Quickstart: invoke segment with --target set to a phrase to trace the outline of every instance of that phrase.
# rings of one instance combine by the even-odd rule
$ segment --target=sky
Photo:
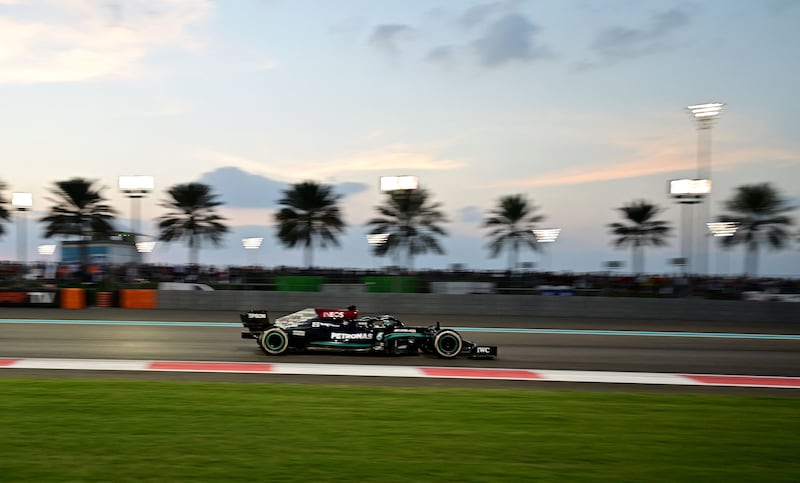
[[[726,108],[712,129],[712,217],[723,213],[723,202],[741,185],[771,182],[790,203],[800,207],[800,95],[796,92],[800,69],[800,0],[631,1],[627,0],[496,1],[252,0],[0,0],[0,178],[11,192],[33,192],[33,210],[11,219],[0,242],[0,260],[17,260],[23,237],[27,259],[43,259],[35,247],[46,242],[39,220],[47,211],[52,183],[74,177],[96,179],[119,214],[117,227],[158,234],[153,220],[167,211],[159,205],[171,185],[195,181],[209,183],[224,205],[219,209],[231,230],[221,247],[203,247],[199,262],[218,265],[303,266],[303,250],[282,248],[276,240],[273,217],[283,189],[307,179],[335,186],[346,225],[340,247],[314,250],[315,266],[372,269],[393,263],[370,254],[365,225],[385,196],[377,188],[380,176],[415,175],[447,215],[445,254],[415,257],[415,269],[442,269],[458,263],[472,269],[506,269],[508,256],[490,257],[482,221],[503,195],[524,194],[545,218],[539,228],[561,228],[561,236],[541,253],[523,251],[518,259],[545,271],[598,272],[611,260],[631,266],[631,250],[614,248],[607,224],[621,220],[618,208],[640,198],[664,208],[659,217],[674,226],[667,246],[644,251],[647,273],[674,273],[670,260],[681,255],[681,209],[666,192],[669,179],[697,177],[698,129],[686,105],[722,101]],[[759,274],[800,277],[800,244],[795,240],[786,251],[762,253]],[[120,175],[154,175],[155,191],[135,204],[116,187]],[[744,256],[741,247],[725,252],[713,248],[708,264],[713,273],[742,273]],[[175,242],[158,244],[146,260],[155,263],[187,263],[187,248]],[[240,241],[245,237],[265,237],[260,250],[246,251]]]

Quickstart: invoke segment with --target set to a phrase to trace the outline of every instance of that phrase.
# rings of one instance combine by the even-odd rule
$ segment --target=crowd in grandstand
[[[84,269],[78,264],[40,263],[25,266],[15,263],[0,263],[0,286],[7,287],[22,283],[29,285],[58,286],[77,283],[113,286],[151,285],[163,282],[191,282],[232,289],[275,290],[275,277],[312,275],[323,277],[329,284],[359,284],[367,276],[410,276],[419,280],[419,291],[426,293],[433,282],[490,282],[494,293],[519,294],[544,294],[542,287],[556,287],[569,288],[568,292],[563,291],[559,294],[667,297],[698,297],[736,299],[749,292],[800,293],[800,279],[788,278],[732,276],[699,276],[680,274],[650,274],[634,275],[611,272],[581,273],[518,271],[422,270],[411,272],[394,267],[382,269],[352,269],[322,268],[306,269],[291,267],[230,266],[226,267],[147,264],[105,265],[93,264]]]

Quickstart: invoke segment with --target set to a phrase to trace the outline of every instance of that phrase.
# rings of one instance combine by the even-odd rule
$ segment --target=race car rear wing
[[[242,332],[241,338],[257,338],[265,329],[271,325],[267,310],[251,310],[245,313],[239,315],[243,326],[248,330]]]

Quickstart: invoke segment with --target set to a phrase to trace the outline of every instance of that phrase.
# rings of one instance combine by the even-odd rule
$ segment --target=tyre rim
[[[439,348],[443,354],[452,354],[456,350],[458,346],[458,342],[454,336],[450,335],[446,335],[441,337],[439,341]]]
[[[276,351],[280,350],[284,344],[284,338],[281,334],[277,333],[272,333],[267,336],[266,340],[266,344],[267,348],[271,350]]]

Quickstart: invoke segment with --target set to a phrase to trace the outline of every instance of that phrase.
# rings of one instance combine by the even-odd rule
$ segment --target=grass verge
[[[576,481],[798,481],[800,474],[800,405],[796,399],[785,398],[384,387],[365,387],[98,380],[0,379],[0,481],[112,481],[117,482],[238,481],[324,481],[397,482]]]

